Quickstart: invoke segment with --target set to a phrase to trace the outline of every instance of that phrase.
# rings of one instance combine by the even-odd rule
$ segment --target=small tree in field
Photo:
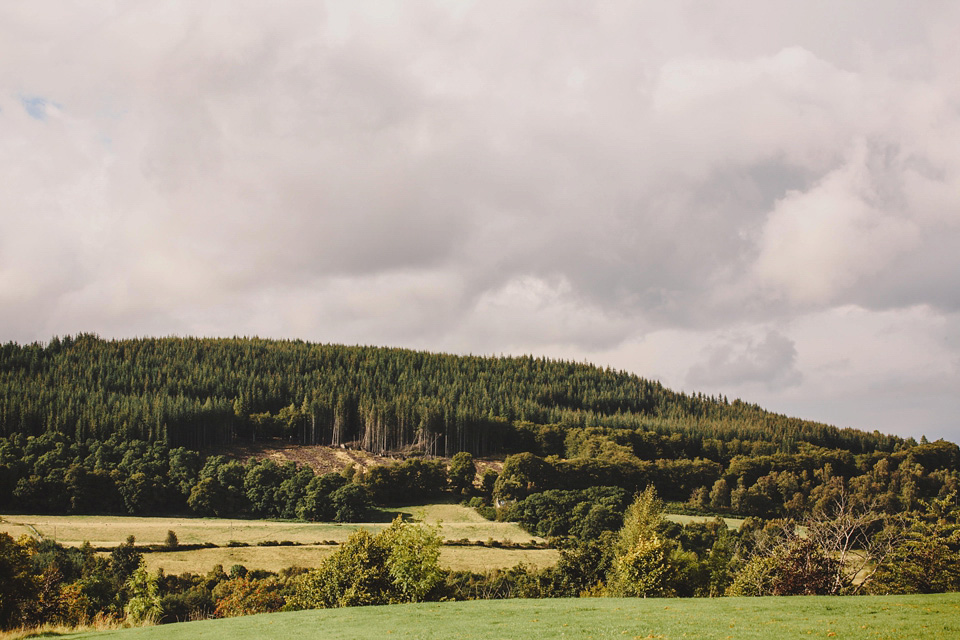
[[[629,507],[624,517],[624,523],[614,548],[615,555],[608,581],[608,590],[611,595],[625,597],[670,595],[671,583],[675,569],[671,561],[671,556],[676,546],[675,542],[666,538],[657,532],[657,528],[663,521],[664,506],[657,496],[653,487],[649,486]]]
[[[444,572],[439,565],[439,557],[442,539],[439,533],[439,526],[433,527],[424,525],[416,526],[405,524],[398,518],[391,526],[381,534],[385,537],[389,550],[386,566],[393,586],[397,593],[397,600],[401,602],[419,602],[425,600],[429,595],[444,579]]]
[[[164,546],[169,549],[176,549],[179,545],[178,537],[173,530],[168,530],[164,543]]]
[[[159,618],[162,612],[160,604],[160,593],[158,576],[149,572],[146,568],[141,565],[133,573],[127,582],[127,588],[130,594],[130,598],[125,607],[125,613],[132,622],[138,623],[150,620],[155,621]]]

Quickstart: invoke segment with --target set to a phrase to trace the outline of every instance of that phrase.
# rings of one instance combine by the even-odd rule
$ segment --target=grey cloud
[[[759,384],[771,390],[781,390],[799,385],[802,381],[802,375],[796,367],[797,350],[793,341],[776,331],[769,331],[762,340],[756,341],[750,338],[741,338],[709,346],[704,351],[700,362],[691,367],[687,375],[687,382],[697,388],[715,388],[722,385],[739,386],[747,384]]]
[[[126,3],[118,8],[55,1],[42,12],[9,2],[0,12],[0,188],[6,197],[0,212],[0,333],[15,339],[44,339],[54,331],[99,330],[104,333],[253,333],[489,351],[551,349],[566,353],[610,351],[658,332],[688,332],[709,341],[743,325],[756,339],[722,342],[679,367],[706,385],[730,380],[785,390],[798,388],[801,344],[762,327],[787,327],[792,318],[857,304],[879,314],[913,305],[948,313],[957,308],[960,189],[960,47],[950,29],[960,12],[951,2],[767,2],[738,0],[729,3],[539,2],[432,3],[297,2],[221,4]],[[56,108],[41,122],[23,111],[19,96],[41,96]]]

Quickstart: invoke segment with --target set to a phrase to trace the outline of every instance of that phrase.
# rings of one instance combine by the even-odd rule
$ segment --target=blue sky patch
[[[24,108],[28,114],[35,119],[42,121],[46,120],[47,114],[47,105],[59,106],[40,96],[25,96],[21,95],[20,100]]]

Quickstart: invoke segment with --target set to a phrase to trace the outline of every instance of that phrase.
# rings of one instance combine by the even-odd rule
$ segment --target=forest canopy
[[[619,443],[660,457],[699,456],[717,460],[739,454],[794,452],[800,443],[859,453],[894,450],[905,443],[898,437],[835,427],[772,413],[740,400],[674,392],[656,382],[622,371],[548,358],[461,356],[388,348],[333,345],[260,339],[154,338],[115,341],[83,334],[54,338],[45,344],[6,343],[0,349],[0,436],[60,433],[75,441],[102,440],[116,436],[196,449],[243,439],[278,437],[305,444],[354,445],[374,452],[416,448],[428,454],[450,456],[461,450],[478,455],[536,450],[540,454],[560,454],[566,428],[596,427],[634,432]],[[554,434],[523,425],[560,425]],[[686,450],[661,452],[658,448]]]

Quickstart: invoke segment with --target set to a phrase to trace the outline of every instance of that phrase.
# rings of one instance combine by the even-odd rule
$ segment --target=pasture
[[[0,523],[0,531],[6,531],[15,537],[25,533],[54,539],[67,546],[78,546],[88,540],[95,548],[120,545],[130,535],[134,535],[138,544],[162,544],[169,530],[174,531],[182,545],[209,543],[225,545],[232,541],[254,545],[266,541],[289,541],[301,544],[316,544],[330,541],[343,542],[357,529],[366,529],[374,533],[386,528],[394,515],[402,515],[405,520],[442,525],[441,534],[446,540],[495,541],[513,543],[544,542],[539,538],[532,536],[513,523],[487,521],[472,509],[454,504],[428,504],[384,509],[380,522],[360,523],[319,523],[292,521],[231,519],[188,517],[84,516],[5,515]]]
[[[138,546],[163,544],[168,531],[174,531],[181,545],[213,543],[215,548],[144,553],[145,564],[151,571],[162,567],[167,574],[188,572],[205,573],[218,563],[227,568],[237,563],[252,569],[276,571],[293,566],[314,567],[337,547],[333,543],[343,543],[355,531],[362,529],[375,533],[388,526],[390,520],[398,515],[409,521],[441,525],[440,533],[445,540],[513,543],[544,542],[541,538],[529,535],[514,523],[489,522],[472,509],[455,504],[434,504],[384,508],[378,519],[382,522],[358,523],[317,523],[285,521],[177,517],[3,515],[0,521],[0,529],[15,537],[25,534],[35,537],[51,538],[67,546],[78,546],[87,540],[95,547],[115,547],[134,534]],[[555,564],[558,555],[555,549],[510,549],[487,546],[444,546],[441,552],[441,565],[456,570],[484,571],[488,569],[513,567],[520,562],[537,568]],[[269,541],[292,542],[297,546],[255,546]],[[242,543],[250,546],[226,546],[231,542]]]
[[[790,597],[690,599],[617,599],[613,598],[447,602],[291,612],[63,636],[67,638],[98,638],[118,640],[245,640],[295,637],[301,640],[350,640],[363,638],[454,639],[468,640],[580,638],[594,640],[657,638],[669,640],[685,638],[754,640],[804,638],[953,640],[960,636],[960,593],[928,595],[853,597],[796,596]]]
[[[667,513],[663,516],[668,520],[684,525],[691,523],[701,523],[715,520],[716,518],[712,516],[701,516],[681,514],[675,514]],[[722,519],[729,529],[739,530],[745,520],[741,518],[722,517]]]
[[[151,571],[162,567],[167,574],[178,574],[186,572],[200,574],[208,572],[213,566],[220,564],[227,570],[236,563],[251,569],[263,569],[276,572],[282,569],[294,566],[309,568],[317,566],[321,560],[334,551],[338,547],[326,545],[303,545],[305,546],[249,547],[226,547],[181,551],[150,553],[144,555],[145,566]],[[479,572],[497,568],[509,568],[521,563],[531,567],[543,568],[555,564],[559,553],[554,549],[509,549],[490,547],[458,546],[443,546],[440,555],[440,565],[451,569]]]

